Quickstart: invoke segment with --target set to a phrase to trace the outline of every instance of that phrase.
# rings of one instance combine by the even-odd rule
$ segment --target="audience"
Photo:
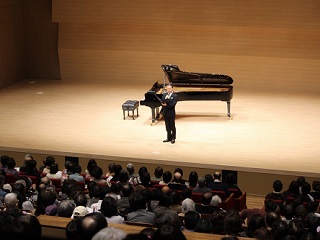
[[[191,172],[188,181],[183,180],[183,172],[181,168],[176,168],[173,175],[159,166],[155,170],[152,182],[147,167],[140,167],[139,175],[135,175],[133,164],[129,163],[125,171],[120,164],[113,163],[109,165],[108,172],[106,176],[93,158],[88,162],[86,173],[87,178],[85,183],[80,166],[66,162],[65,177],[59,193],[51,183],[50,178],[61,178],[58,172],[58,166],[53,156],[49,156],[44,159],[43,175],[47,176],[42,178],[36,167],[37,162],[29,155],[24,158],[21,174],[16,168],[14,159],[7,156],[1,156],[0,193],[0,227],[1,238],[7,236],[15,236],[22,239],[41,239],[41,227],[36,217],[42,214],[73,219],[67,226],[66,231],[67,239],[148,239],[185,239],[184,234],[179,230],[218,234],[223,235],[227,234],[229,238],[245,237],[261,239],[290,239],[319,239],[319,201],[320,181],[314,181],[311,186],[303,176],[290,183],[289,189],[281,193],[283,186],[281,180],[273,181],[273,191],[265,197],[265,207],[255,209],[245,209],[240,214],[233,210],[227,212],[219,207],[222,199],[216,195],[212,196],[212,190],[224,190],[227,195],[231,191],[239,196],[243,195],[237,184],[234,173],[228,173],[225,178],[227,184],[221,181],[221,175],[219,171],[212,175],[198,176],[197,172]],[[155,232],[150,228],[143,233],[127,234],[118,229],[107,227],[108,223],[125,224],[125,217],[127,221],[139,223],[148,223],[158,228]],[[203,193],[202,203],[196,205],[191,198],[191,192]],[[6,173],[15,175],[15,181],[6,185]],[[33,186],[29,176],[36,177],[38,184]],[[76,181],[82,181],[88,187],[85,191]],[[246,219],[246,228],[241,229]],[[164,186],[151,184],[158,182]],[[13,173],[12,169],[18,172]]]

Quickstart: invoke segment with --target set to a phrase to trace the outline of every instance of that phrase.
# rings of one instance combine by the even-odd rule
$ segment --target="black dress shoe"
[[[172,141],[171,139],[171,144],[174,144],[175,142],[174,138]]]
[[[162,141],[164,142],[170,142],[171,140],[166,139],[164,140]]]

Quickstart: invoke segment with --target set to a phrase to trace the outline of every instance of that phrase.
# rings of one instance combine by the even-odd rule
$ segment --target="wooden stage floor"
[[[161,142],[166,136],[164,121],[158,121],[151,127],[151,110],[144,106],[139,106],[139,117],[133,120],[129,117],[124,121],[121,104],[129,99],[140,100],[144,98],[144,93],[152,86],[153,82],[148,86],[122,84],[73,82],[69,81],[26,80],[0,90],[0,109],[1,113],[0,124],[0,151],[20,151],[61,155],[73,155],[89,158],[130,159],[144,163],[149,163],[210,169],[219,169],[317,177],[320,171],[320,149],[319,145],[320,131],[318,124],[320,117],[320,97],[262,93],[243,93],[235,91],[231,106],[233,120],[228,120],[226,103],[218,101],[177,102],[177,139],[175,145]]]

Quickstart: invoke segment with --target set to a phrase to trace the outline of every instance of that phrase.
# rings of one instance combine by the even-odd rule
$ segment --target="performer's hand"
[[[162,102],[162,106],[167,106],[167,103],[165,101],[163,104]]]

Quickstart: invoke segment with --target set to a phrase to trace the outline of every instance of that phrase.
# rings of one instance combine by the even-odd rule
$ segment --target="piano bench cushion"
[[[124,103],[123,103],[122,107],[123,113],[123,118],[125,121],[125,111],[128,111],[128,117],[129,115],[129,111],[132,111],[132,116],[134,121],[134,111],[137,110],[137,116],[138,118],[138,113],[139,101],[135,100],[128,100]]]
[[[132,111],[138,108],[139,106],[139,101],[135,100],[127,100],[126,102],[122,104],[122,110]]]

